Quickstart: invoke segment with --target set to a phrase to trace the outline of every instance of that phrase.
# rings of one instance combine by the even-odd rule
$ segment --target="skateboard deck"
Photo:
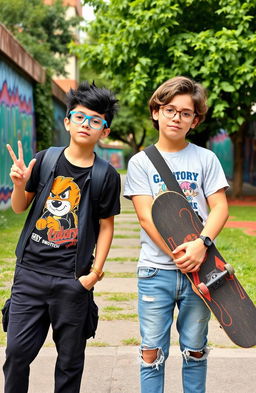
[[[194,292],[200,296],[215,316],[224,330],[232,341],[237,345],[246,348],[256,345],[256,308],[244,289],[236,277],[231,265],[227,264],[213,243],[213,245],[207,249],[206,257],[198,272],[186,274],[192,285]],[[204,228],[199,218],[193,210],[186,198],[179,193],[174,191],[168,191],[157,196],[152,205],[152,215],[153,221],[158,231],[172,252],[180,244],[197,239]]]

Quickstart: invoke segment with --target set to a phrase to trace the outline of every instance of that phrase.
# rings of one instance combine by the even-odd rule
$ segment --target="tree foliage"
[[[147,140],[155,140],[151,137],[150,139],[149,135],[152,131],[150,125],[151,123],[147,117],[143,114],[138,111],[134,111],[134,108],[132,108],[127,105],[121,103],[119,106],[118,116],[115,116],[113,121],[111,125],[111,132],[109,135],[109,139],[121,141],[129,146],[133,152],[138,152],[143,145],[147,135]],[[88,80],[90,83],[93,82],[99,87],[109,87],[109,83],[105,80],[99,77],[99,74],[85,65],[80,71],[80,80]]]
[[[148,120],[139,113],[135,113],[132,109],[127,106],[123,106],[120,110],[118,115],[113,121],[111,128],[111,134],[110,132],[111,139],[119,140],[127,144],[132,148],[133,152],[138,152],[142,147],[146,137],[147,132],[150,128],[150,124]]]
[[[99,0],[83,1],[96,7],[96,19],[88,25],[87,30],[91,39],[76,48],[76,52],[80,55],[81,61],[100,73],[112,86],[120,91],[122,102],[141,111],[152,92],[165,80],[177,75],[189,76],[204,84],[208,91],[210,109],[206,124],[225,129],[234,136],[236,153],[241,155],[242,137],[246,122],[250,118],[252,104],[256,102],[256,2],[249,0],[111,0],[107,2]],[[237,169],[241,170],[241,161]]]
[[[30,54],[43,66],[49,70],[57,74],[61,74],[65,75],[65,65],[68,59],[69,53],[68,45],[73,39],[73,33],[74,29],[79,23],[80,18],[74,17],[67,19],[66,12],[66,7],[64,7],[61,0],[55,0],[52,5],[45,5],[43,0],[0,0],[0,22],[4,24],[14,35]]]
[[[54,110],[52,97],[51,82],[52,82],[50,73],[48,71],[46,74],[46,79],[45,84],[37,83],[34,90],[35,104],[35,115],[36,127],[37,139],[37,151],[45,149],[52,145],[53,141],[53,128]]]
[[[89,41],[81,45],[78,49],[82,63],[89,65],[102,74],[104,78],[112,82],[112,86],[121,91],[125,101],[136,106],[141,103],[145,105],[145,97],[165,80],[173,76],[182,74],[190,76],[204,83],[209,93],[209,104],[213,109],[212,116],[222,120],[229,132],[235,132],[248,116],[252,102],[256,101],[256,55],[256,3],[249,0],[240,1],[235,0],[112,0],[108,3],[92,0],[88,3],[97,5],[96,19],[88,27],[88,32],[93,38],[97,37],[97,41],[91,45]]]

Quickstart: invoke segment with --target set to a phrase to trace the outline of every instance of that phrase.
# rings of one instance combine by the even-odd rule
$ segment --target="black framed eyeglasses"
[[[89,116],[83,113],[84,112],[74,111],[70,111],[70,120],[75,124],[82,124],[87,120],[88,120],[88,124],[90,128],[98,130],[102,129],[104,127],[108,128],[108,124],[106,120],[102,119],[101,117],[93,116]]]

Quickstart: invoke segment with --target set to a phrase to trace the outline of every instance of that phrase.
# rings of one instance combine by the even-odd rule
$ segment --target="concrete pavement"
[[[82,380],[81,393],[139,393],[139,371],[138,352],[136,347],[118,346],[105,348],[93,347],[88,347],[86,354],[86,364],[84,374]],[[255,370],[256,360],[256,349],[225,349],[216,348],[211,351],[209,358],[207,393],[254,393],[256,390],[256,374]],[[41,351],[31,367],[30,386],[29,393],[53,393],[54,389],[53,384],[54,366],[56,353],[53,347],[44,347]],[[181,357],[177,346],[171,348],[171,353],[166,366],[166,386],[165,393],[182,393],[181,380]],[[0,359],[2,364],[4,353],[4,349],[0,347]],[[17,385],[17,393],[19,393],[19,389]],[[4,382],[1,380],[1,387]]]
[[[100,309],[101,318],[95,339],[89,339],[86,354],[86,364],[82,382],[81,393],[139,393],[139,369],[138,346],[127,346],[123,344],[131,341],[139,343],[140,336],[137,315],[137,302],[136,298],[137,284],[134,275],[136,271],[136,262],[139,252],[138,224],[130,203],[122,199],[123,213],[116,219],[115,236],[112,248],[105,266],[106,277],[95,286],[95,297]],[[250,349],[235,348],[233,344],[219,327],[215,319],[210,320],[209,342],[213,349],[210,353],[207,389],[207,393],[256,393],[256,348]],[[53,393],[54,389],[53,384],[54,366],[56,357],[56,353],[50,333],[45,344],[31,367],[31,373],[29,393]],[[169,358],[166,365],[166,388],[165,393],[181,393],[181,367],[182,361],[178,345],[178,335],[174,325],[172,331],[172,344]],[[3,346],[0,350],[0,366],[4,361],[4,349]],[[0,373],[0,386],[3,387],[3,374]],[[19,393],[19,389],[17,385],[17,393]]]

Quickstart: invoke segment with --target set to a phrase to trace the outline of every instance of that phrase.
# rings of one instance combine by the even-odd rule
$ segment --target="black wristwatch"
[[[213,242],[210,238],[206,236],[200,235],[199,238],[203,240],[204,245],[208,248],[213,244]]]

